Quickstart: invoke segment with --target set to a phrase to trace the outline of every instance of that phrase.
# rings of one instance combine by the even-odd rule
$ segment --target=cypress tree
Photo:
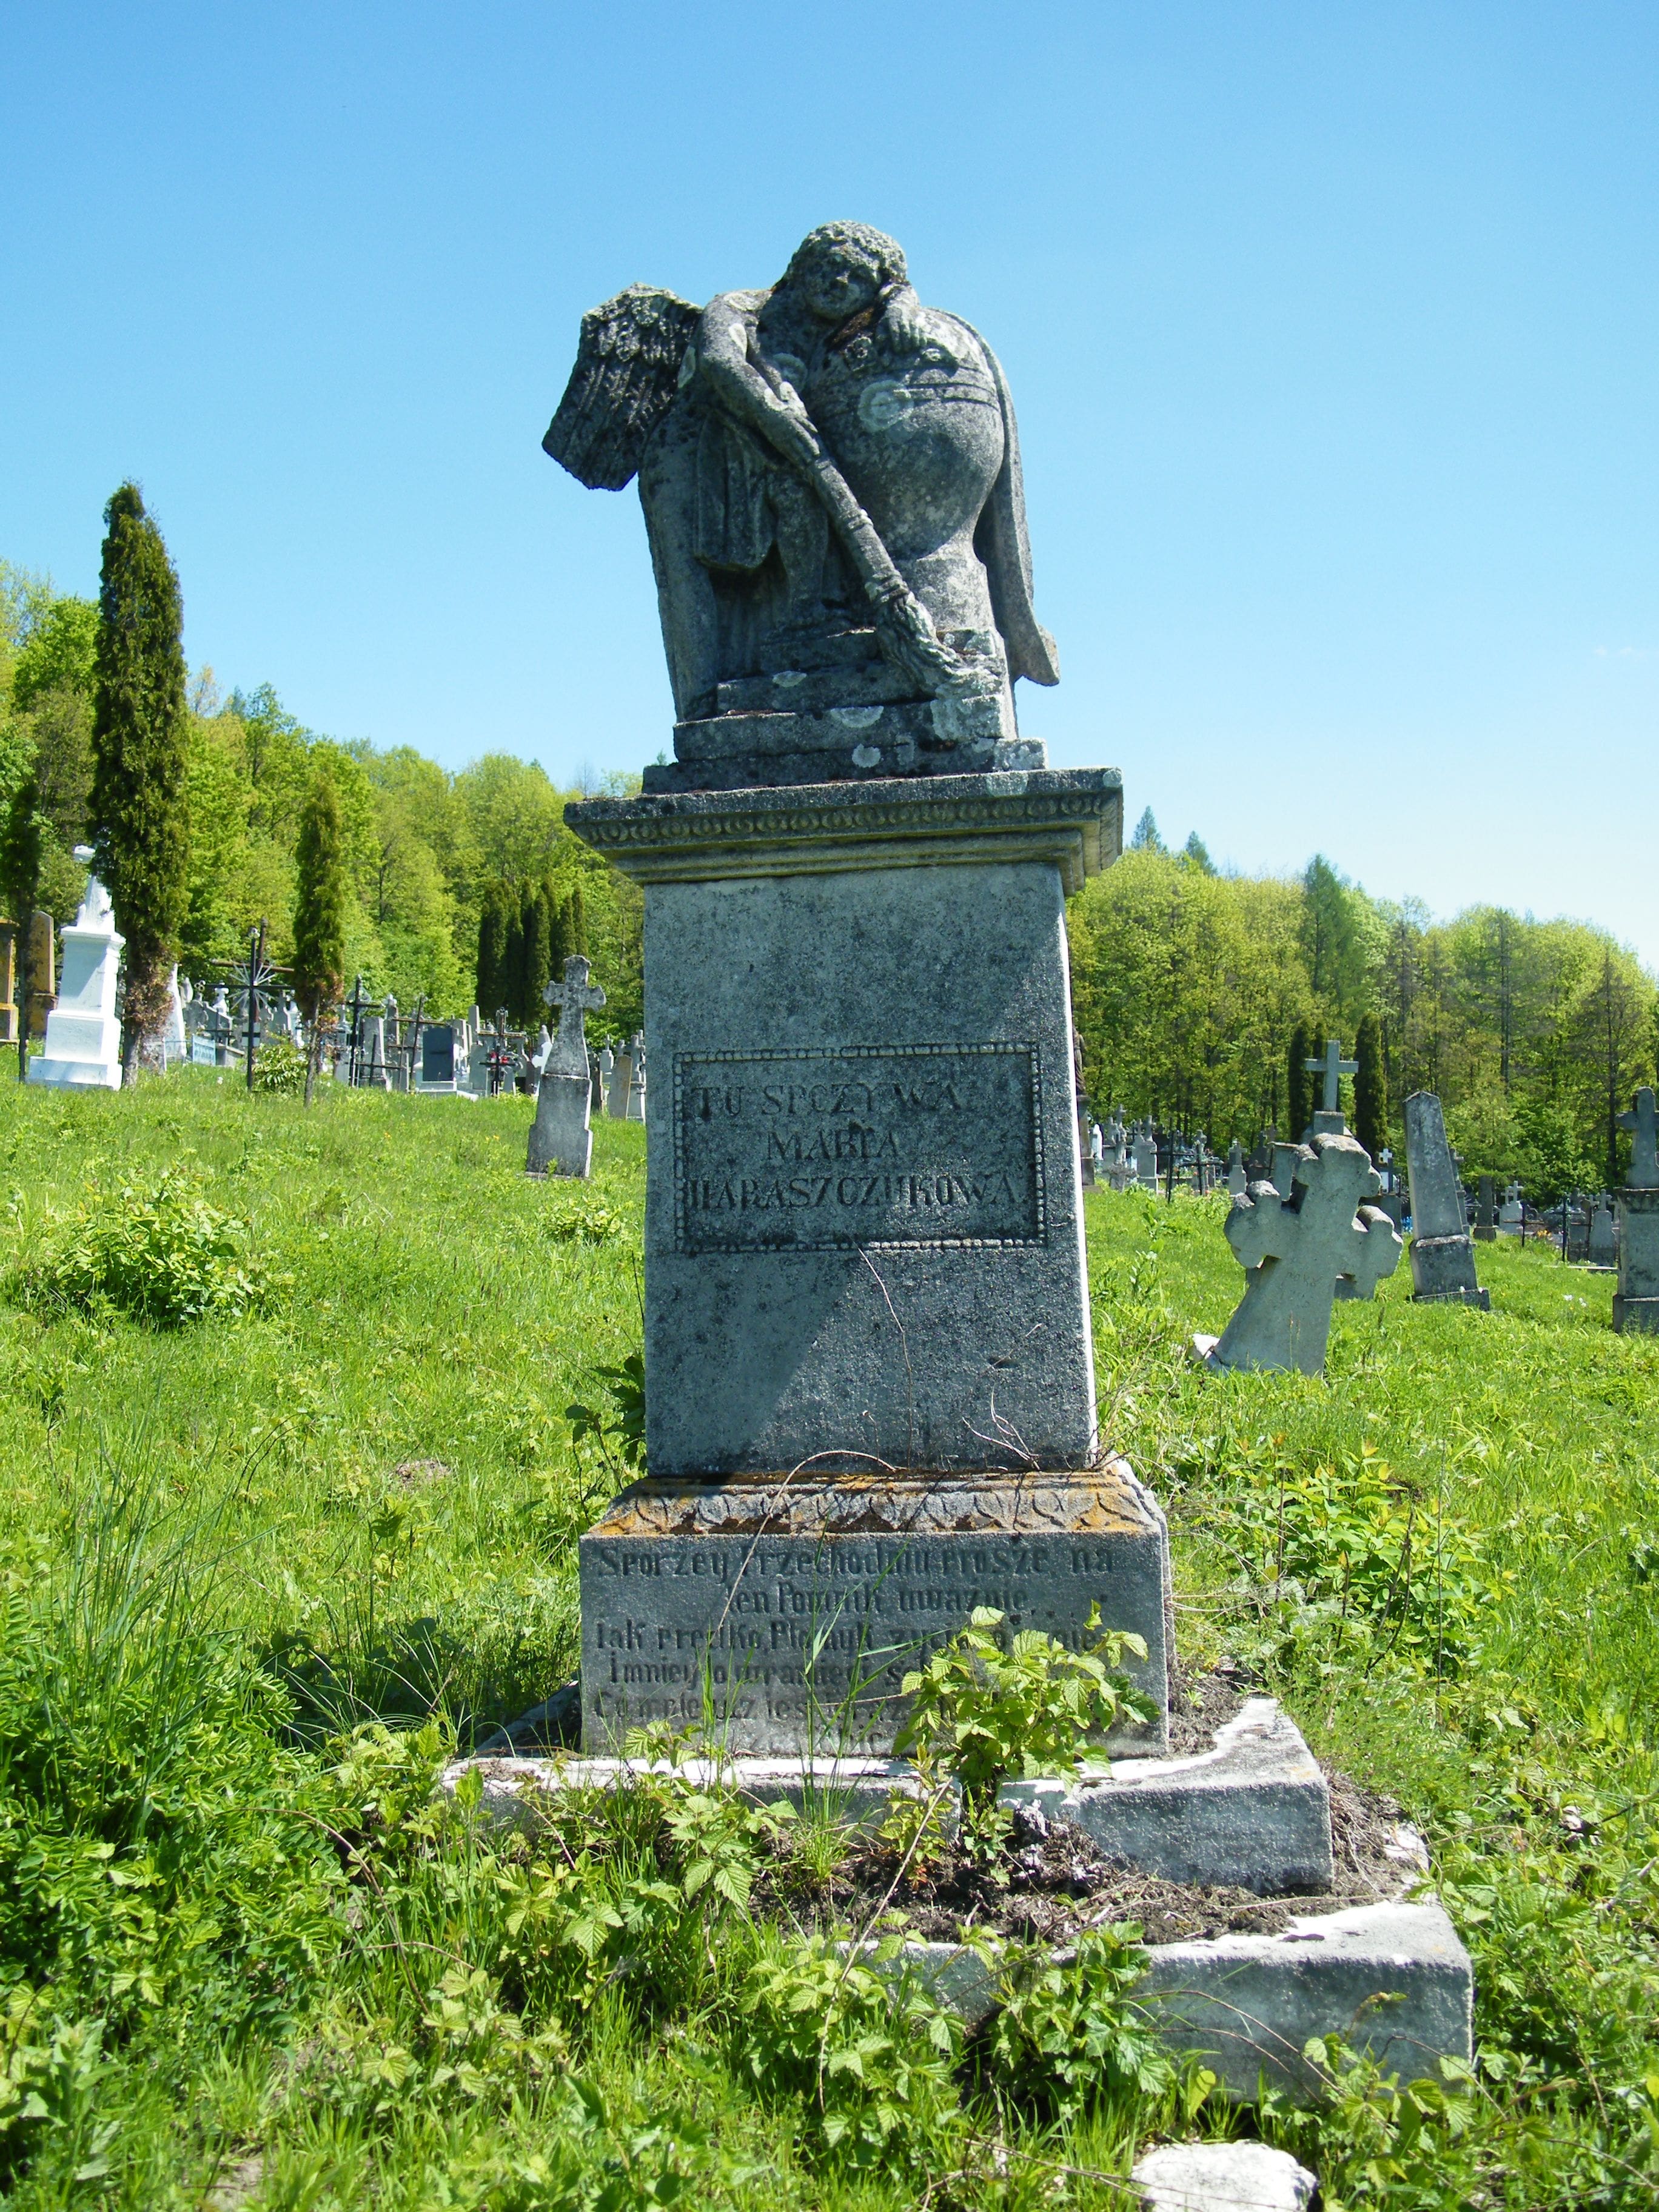
[[[568,951],[583,957],[589,957],[586,922],[581,884],[579,879],[573,887],[569,904]]]
[[[1354,1134],[1376,1164],[1386,1142],[1386,1104],[1380,1024],[1375,1012],[1364,1015],[1358,1029],[1355,1054],[1358,1071],[1354,1079],[1355,1108]]]
[[[525,948],[520,1019],[526,1029],[533,1033],[546,1018],[547,1009],[543,993],[551,975],[553,912],[545,884],[527,889],[525,896]]]
[[[97,872],[111,894],[117,927],[125,938],[125,986],[122,1043],[123,1081],[130,1081],[143,1041],[161,1028],[167,1006],[167,982],[187,905],[188,834],[185,805],[185,667],[181,641],[182,610],[177,574],[137,487],[127,482],[114,493],[105,511],[95,672],[92,803]]]
[[[1287,1060],[1287,1141],[1301,1144],[1313,1116],[1314,1080],[1306,1066],[1311,1049],[1310,1035],[1305,1024],[1299,1022],[1291,1031]]]
[[[504,933],[502,955],[498,975],[496,1006],[484,1009],[492,1021],[498,1008],[505,1006],[509,1024],[521,1024],[525,960],[525,921],[523,896],[517,887],[509,885],[504,889]]]
[[[340,1002],[343,988],[344,938],[348,884],[343,827],[337,794],[331,778],[319,770],[308,796],[299,829],[296,853],[298,881],[294,920],[294,971],[296,996],[310,1031],[305,1096],[307,1105],[311,1101],[320,1050],[322,1025]]]
[[[506,945],[507,921],[501,886],[494,881],[486,886],[481,908],[477,977],[477,1003],[484,1018],[492,1021],[497,1006],[501,1003],[500,994]]]

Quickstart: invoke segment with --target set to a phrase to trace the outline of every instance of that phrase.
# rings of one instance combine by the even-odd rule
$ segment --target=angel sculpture
[[[638,473],[676,709],[676,765],[647,771],[647,789],[696,788],[1042,764],[1042,747],[1018,738],[1011,685],[1017,676],[1049,685],[1059,680],[1054,646],[1035,617],[1018,452],[1012,403],[997,359],[969,325],[918,301],[897,244],[866,225],[836,222],[811,232],[771,289],[722,294],[701,310],[670,292],[635,284],[583,317],[578,360],[543,446],[586,485],[620,490]]]

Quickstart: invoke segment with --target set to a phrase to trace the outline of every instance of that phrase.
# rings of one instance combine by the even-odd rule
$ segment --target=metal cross
[[[544,1073],[552,1070],[588,1080],[588,1066],[585,1032],[585,1012],[605,1006],[607,994],[602,988],[588,984],[590,964],[586,956],[572,955],[565,959],[563,983],[549,981],[543,992],[544,1001],[550,1008],[558,1006],[561,1010],[557,1038],[544,1065]]]
[[[1359,1070],[1358,1061],[1342,1060],[1340,1039],[1329,1039],[1322,1060],[1310,1059],[1304,1063],[1307,1072],[1324,1076],[1323,1111],[1338,1112],[1340,1109],[1340,1078],[1343,1075],[1356,1075]]]
[[[1632,1133],[1632,1156],[1627,1186],[1633,1188],[1659,1188],[1659,1114],[1656,1113],[1655,1092],[1645,1085],[1636,1091],[1632,1109],[1617,1115],[1618,1126]]]

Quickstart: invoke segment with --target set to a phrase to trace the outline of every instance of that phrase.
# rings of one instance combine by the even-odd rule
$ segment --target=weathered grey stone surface
[[[1063,901],[1065,881],[1115,850],[1121,791],[1109,771],[825,787],[801,804],[777,791],[572,805],[570,826],[646,883],[647,1048],[651,1067],[646,1249],[647,1464],[659,1478],[785,1470],[805,1462],[914,1469],[1089,1466],[1097,1447],[1083,1247]]]
[[[559,1030],[544,1048],[538,1085],[536,1114],[528,1140],[527,1172],[584,1178],[590,1173],[592,1146],[590,1080],[585,1030],[586,1014],[607,1002],[604,989],[589,983],[589,961],[577,954],[566,958],[562,980],[547,983],[543,993],[546,1005],[560,1008]]]
[[[1437,2075],[1443,2056],[1469,2063],[1473,2042],[1471,1962],[1443,1906],[1432,1901],[1381,1903],[1325,1915],[1296,1916],[1281,1933],[1265,1935],[1231,1933],[1209,1940],[1149,1946],[1147,1972],[1133,1992],[1171,2046],[1201,2056],[1235,2099],[1255,2101],[1263,2076],[1299,2100],[1317,2094],[1317,2077],[1301,2055],[1310,2038],[1336,2034],[1407,2079]],[[910,1971],[974,2028],[989,2016],[998,2003],[998,1970],[963,1944],[911,1940],[886,1972]]]
[[[1328,1787],[1299,1731],[1273,1698],[1251,1698],[1236,1717],[1218,1731],[1211,1751],[1179,1759],[1120,1759],[1104,1778],[1091,1773],[1069,1779],[1015,1779],[1003,1785],[1000,1798],[1078,1825],[1109,1856],[1171,1882],[1239,1886],[1267,1896],[1327,1890],[1334,1878]]]
[[[1311,1146],[1298,1148],[1293,1194],[1287,1201],[1272,1184],[1261,1181],[1231,1202],[1224,1227],[1228,1241],[1247,1274],[1244,1295],[1227,1328],[1207,1357],[1215,1368],[1297,1370],[1312,1375],[1322,1372],[1337,1279],[1349,1278],[1358,1296],[1365,1297],[1398,1265],[1401,1241],[1384,1213],[1363,1201],[1377,1193],[1381,1182],[1362,1146],[1346,1135],[1318,1133]]]
[[[439,1787],[452,1797],[461,1778],[477,1769],[482,1779],[479,1813],[495,1826],[533,1830],[562,1790],[625,1787],[639,1777],[673,1772],[693,1789],[729,1786],[756,1803],[793,1803],[798,1810],[821,1809],[851,1829],[878,1826],[888,1816],[896,1797],[920,1799],[933,1794],[909,1763],[878,1757],[766,1758],[750,1756],[686,1759],[675,1768],[665,1761],[607,1756],[531,1757],[483,1753],[454,1761],[441,1772]],[[959,1792],[949,1784],[937,1812],[945,1832],[953,1834],[959,1812]]]
[[[1610,1269],[1616,1266],[1618,1248],[1614,1217],[1612,1208],[1604,1197],[1598,1199],[1591,1216],[1588,1242],[1588,1260],[1590,1267]]]
[[[1227,1167],[1227,1187],[1231,1196],[1242,1196],[1247,1189],[1249,1178],[1244,1164],[1242,1144],[1236,1139],[1230,1146]]]
[[[913,1478],[868,1474],[690,1486],[653,1480],[633,1486],[580,1541],[584,1745],[591,1753],[612,1751],[629,1728],[656,1720],[705,1728],[723,1749],[744,1753],[890,1747],[899,1716],[899,1678],[983,1605],[1002,1611],[1010,1631],[1036,1627],[1076,1647],[1088,1641],[1089,1613],[1145,1638],[1149,1656],[1127,1670],[1167,1712],[1167,1534],[1158,1504],[1121,1461],[1087,1474]],[[1162,1718],[1152,1729],[1126,1729],[1107,1748],[1161,1748],[1167,1733]]]
[[[720,295],[702,310],[672,294],[636,284],[584,317],[579,359],[544,447],[587,485],[619,489],[638,471],[676,707],[676,765],[647,774],[647,789],[707,788],[1042,766],[1042,749],[1018,739],[1012,680],[1058,681],[1054,644],[1035,619],[1014,412],[999,364],[975,331],[917,300],[896,242],[862,224],[825,224],[805,239],[777,285]]]
[[[1434,1093],[1416,1092],[1405,1103],[1405,1130],[1413,1228],[1410,1257],[1414,1297],[1419,1300],[1456,1300],[1489,1310],[1491,1294],[1479,1285],[1460,1184],[1447,1139],[1440,1101]]]
[[[1479,1177],[1476,1220],[1473,1234],[1475,1241],[1494,1242],[1498,1232],[1495,1203],[1495,1179],[1488,1175]]]
[[[1297,1917],[1282,1933],[1260,1936],[1231,1933],[1213,1939],[1152,1947],[1147,1973],[1134,1993],[1158,2021],[1164,2039],[1177,2048],[1201,2054],[1234,2096],[1253,2100],[1261,2075],[1297,2095],[1314,2092],[1318,2080],[1301,2055],[1309,2039],[1338,2033],[1406,2079],[1437,2075],[1442,2056],[1468,2062],[1472,2055],[1473,1967],[1443,1906],[1435,1901],[1362,1905],[1328,1915]]]
[[[1302,2212],[1313,2203],[1317,2178],[1288,2153],[1255,2142],[1166,2144],[1144,2154],[1132,2169],[1131,2177],[1144,2212]]]
[[[625,1044],[616,1054],[611,1077],[606,1110],[611,1118],[629,1119],[635,1079],[635,1064],[632,1048]]]
[[[1651,1088],[1638,1089],[1632,1109],[1619,1116],[1620,1125],[1632,1133],[1632,1158],[1627,1182],[1619,1198],[1619,1281],[1613,1301],[1613,1327],[1620,1332],[1659,1333],[1659,1120]]]

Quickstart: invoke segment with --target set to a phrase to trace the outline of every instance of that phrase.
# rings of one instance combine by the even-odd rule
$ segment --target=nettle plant
[[[905,1674],[902,1688],[915,1701],[894,1747],[952,1776],[963,1790],[967,1830],[981,1839],[994,1830],[996,1791],[1006,1777],[1075,1774],[1088,1749],[1122,1721],[1156,1719],[1156,1705],[1119,1670],[1126,1652],[1145,1660],[1147,1648],[1142,1638],[1128,1631],[1103,1630],[1097,1606],[1087,1623],[1093,1643],[1075,1652],[1039,1630],[1018,1631],[1005,1646],[996,1637],[1006,1616],[994,1607],[975,1607],[969,1622],[920,1669]]]
[[[14,1273],[11,1287],[19,1302],[42,1311],[78,1309],[97,1316],[113,1312],[156,1328],[172,1328],[212,1316],[236,1319],[263,1304],[281,1283],[258,1256],[245,1252],[246,1224],[209,1203],[182,1171],[170,1169],[148,1187],[125,1182],[111,1193],[95,1192],[44,1250],[22,1263]]]

